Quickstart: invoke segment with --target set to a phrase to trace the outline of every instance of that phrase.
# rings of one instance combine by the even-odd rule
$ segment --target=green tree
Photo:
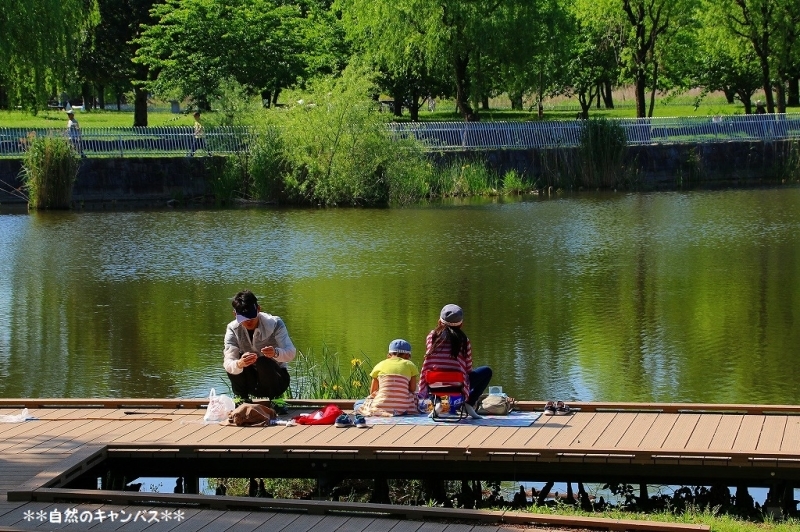
[[[720,11],[720,3],[706,0],[698,8],[697,17],[700,22],[697,38],[696,83],[709,91],[721,90],[728,96],[730,103],[735,98],[743,103],[747,114],[752,113],[752,97],[761,85],[760,67],[758,59],[752,47],[748,41],[728,30],[727,26],[716,23],[726,15]]]
[[[79,74],[85,85],[93,85],[98,95],[100,108],[105,108],[105,93],[112,94],[119,109],[124,93],[131,90],[135,92],[134,126],[147,126],[147,93],[141,82],[147,80],[149,70],[146,65],[132,63],[138,46],[134,41],[140,34],[142,25],[151,22],[150,12],[156,0],[99,0],[100,21],[83,45],[79,66]]]
[[[399,78],[405,72],[415,76],[427,72],[445,71],[455,97],[457,111],[468,120],[478,118],[473,106],[501,85],[503,67],[515,54],[530,54],[531,39],[539,39],[534,33],[538,25],[539,2],[522,0],[496,0],[489,2],[478,0],[438,0],[434,2],[415,0],[340,0],[333,6],[342,14],[344,26],[351,39],[360,41],[365,49]],[[518,32],[508,31],[513,26]]]
[[[777,81],[779,111],[785,112],[785,98],[784,87],[790,77],[797,74],[800,55],[800,36],[797,29],[800,24],[800,6],[796,0],[720,0],[722,10],[726,15],[724,19],[730,31],[750,42],[758,58],[761,72],[762,87],[764,91],[768,112],[774,112],[776,108],[772,87]]]
[[[312,3],[295,3],[270,0],[169,0],[164,4],[154,6],[152,13],[157,22],[146,27],[136,42],[140,45],[135,61],[149,66],[158,76],[148,85],[156,93],[175,98],[191,97],[200,109],[208,109],[210,100],[218,94],[223,80],[234,79],[255,93],[260,92],[271,102],[277,101],[279,90],[311,75],[313,57],[317,68],[322,67],[319,57],[331,57],[336,55],[321,48],[331,42],[330,34],[336,30],[320,5]]]
[[[69,82],[68,75],[74,71],[79,44],[86,38],[88,30],[99,21],[96,0],[33,0],[17,1],[5,0],[0,8],[0,53],[4,59],[0,63],[0,79],[4,83],[9,105],[18,105],[34,110],[45,106],[49,97]]]
[[[691,24],[691,17],[694,12],[693,6],[696,0],[602,0],[598,2],[581,2],[582,18],[593,17],[600,23],[611,29],[620,28],[625,30],[621,45],[620,61],[623,68],[623,74],[633,82],[636,101],[636,112],[638,117],[652,116],[656,91],[660,86],[659,76],[668,70],[670,55],[667,50],[672,39],[687,26]],[[650,90],[649,109],[647,103],[647,92],[648,86]]]

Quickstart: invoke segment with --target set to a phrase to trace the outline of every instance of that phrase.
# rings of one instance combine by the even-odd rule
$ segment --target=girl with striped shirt
[[[356,411],[365,416],[394,416],[408,414],[415,414],[419,411],[416,390],[419,372],[415,364],[410,361],[411,351],[410,343],[402,339],[396,339],[389,344],[389,351],[386,359],[375,365],[370,375],[372,377],[371,394]]]
[[[421,370],[418,395],[426,398],[429,394],[426,372],[430,370],[441,371],[454,371],[462,373],[464,377],[464,394],[468,396],[464,407],[471,418],[478,419],[482,418],[475,412],[475,405],[487,387],[492,377],[492,370],[487,366],[473,368],[472,353],[470,340],[462,330],[463,318],[463,311],[458,305],[448,304],[441,311],[437,327],[428,334],[426,341],[426,351]]]

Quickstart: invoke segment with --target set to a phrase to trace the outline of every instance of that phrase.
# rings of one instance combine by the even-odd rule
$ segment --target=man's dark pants
[[[227,373],[231,382],[234,395],[246,400],[251,396],[258,397],[267,397],[273,399],[282,395],[289,388],[290,377],[287,369],[276,362],[272,359],[265,356],[259,356],[255,364],[245,367],[241,373],[236,375]]]

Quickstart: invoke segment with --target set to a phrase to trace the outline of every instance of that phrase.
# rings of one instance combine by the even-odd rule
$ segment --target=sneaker
[[[367,425],[366,420],[364,416],[360,414],[355,414],[354,417],[354,421],[353,423],[355,427],[360,428],[367,428]]]
[[[345,428],[353,426],[353,422],[350,417],[346,414],[341,414],[335,421],[335,427],[340,428]]]
[[[553,401],[548,401],[545,407],[544,408],[544,415],[549,416],[556,414],[556,407]]]
[[[556,415],[567,415],[571,413],[571,408],[562,401],[558,401],[556,404]]]

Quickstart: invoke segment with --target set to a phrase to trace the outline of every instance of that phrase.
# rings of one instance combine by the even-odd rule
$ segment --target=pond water
[[[476,364],[493,366],[496,384],[516,398],[529,400],[754,403],[800,404],[800,326],[800,189],[634,194],[628,193],[484,200],[388,209],[285,209],[275,208],[0,214],[0,397],[204,397],[212,386],[224,393],[229,387],[221,364],[223,332],[231,316],[230,298],[241,288],[253,289],[265,310],[284,318],[294,344],[314,361],[336,353],[345,372],[352,359],[381,360],[391,339],[402,337],[412,342],[412,360],[420,365],[426,336],[444,303],[457,303],[465,309],[464,329],[472,340]]]

